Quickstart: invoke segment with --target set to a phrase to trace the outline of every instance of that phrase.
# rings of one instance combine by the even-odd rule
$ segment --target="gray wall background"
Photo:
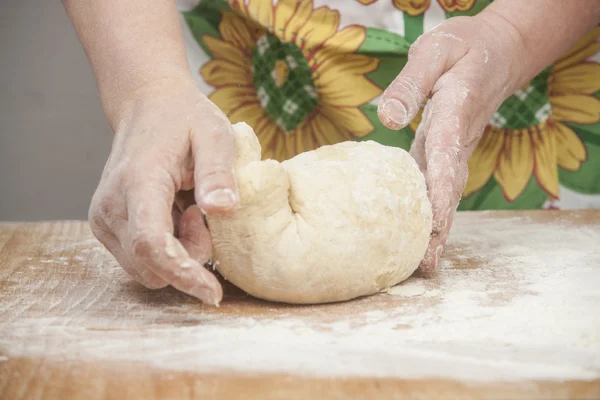
[[[112,134],[104,117],[91,69],[73,29],[59,0],[0,0],[0,221],[27,221],[61,219],[86,219],[87,209],[111,145]]]

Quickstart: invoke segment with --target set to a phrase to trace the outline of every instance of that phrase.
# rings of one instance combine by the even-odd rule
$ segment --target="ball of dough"
[[[267,300],[290,303],[321,303],[342,301],[382,291],[408,278],[417,268],[425,253],[432,227],[432,213],[424,178],[413,158],[404,150],[371,142],[344,142],[303,153],[282,163],[272,160],[261,161],[261,148],[252,128],[242,122],[234,125],[238,154],[235,166],[240,195],[240,207],[232,217],[208,217],[208,225],[213,239],[214,255],[220,273],[235,285],[252,295]]]

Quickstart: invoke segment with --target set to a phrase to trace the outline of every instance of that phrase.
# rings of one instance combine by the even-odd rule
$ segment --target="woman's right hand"
[[[148,288],[160,288],[170,285],[209,304],[218,305],[222,297],[222,289],[218,279],[203,266],[211,258],[212,244],[203,213],[210,215],[232,213],[237,207],[239,198],[233,167],[236,149],[231,125],[225,115],[207,97],[200,93],[191,79],[163,79],[143,85],[118,106],[113,147],[91,204],[89,218],[92,232],[134,279]],[[190,205],[180,213],[176,203],[177,194],[193,189],[197,205]]]

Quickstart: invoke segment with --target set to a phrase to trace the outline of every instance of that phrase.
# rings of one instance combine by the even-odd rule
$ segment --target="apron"
[[[262,145],[264,157],[282,161],[302,152],[347,140],[373,140],[385,145],[409,149],[421,117],[420,113],[410,125],[399,131],[388,130],[378,121],[376,105],[380,95],[406,64],[409,46],[422,34],[451,16],[474,16],[493,0],[178,0],[189,63],[199,88],[235,123],[244,121],[253,127]],[[583,38],[568,52],[504,102],[491,119],[476,150],[469,161],[469,178],[458,210],[589,208],[600,208],[600,26]]]

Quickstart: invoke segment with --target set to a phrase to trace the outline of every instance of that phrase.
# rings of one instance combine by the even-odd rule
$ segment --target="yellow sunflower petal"
[[[280,130],[267,116],[259,120],[254,128],[262,148],[262,159],[273,159],[279,161],[283,161],[286,159],[285,154],[285,138],[283,134]]]
[[[361,75],[343,77],[338,80],[333,80],[326,84],[320,85],[317,89],[321,101],[328,104],[339,107],[357,107],[368,103],[383,92],[382,90],[368,79]]]
[[[253,85],[252,75],[248,68],[243,68],[238,65],[232,64],[224,60],[211,60],[206,63],[200,68],[200,72],[206,82],[211,85],[217,87],[232,85],[244,86]]]
[[[310,24],[306,24],[299,30],[298,34],[299,40],[296,42],[300,44],[302,49],[307,52],[311,49],[322,44],[333,35],[334,35],[338,28],[340,19],[338,12],[325,7],[321,7],[313,11],[310,20]]]
[[[239,66],[243,68],[246,67],[249,62],[248,57],[239,49],[232,44],[222,40],[206,35],[203,36],[204,42],[212,54],[215,59],[225,60],[231,63]]]
[[[209,95],[209,99],[214,103],[227,115],[240,106],[241,103],[246,102],[256,102],[258,105],[257,95],[255,89],[252,87],[226,86],[215,91]]]
[[[272,1],[256,0],[248,0],[247,7],[248,13],[251,19],[266,28],[272,27],[274,23],[273,18],[273,5]]]
[[[339,53],[354,53],[362,45],[366,37],[366,31],[364,27],[356,26],[348,26],[335,34],[325,42],[324,48]]]
[[[596,63],[587,63],[577,65],[551,75],[550,86],[551,97],[557,94],[593,94],[600,90],[600,64]]]
[[[278,134],[276,135],[277,139],[274,143],[274,149],[273,158],[281,162],[291,158],[298,153],[286,153],[286,141],[294,139],[286,136],[278,130]]]
[[[313,130],[318,146],[330,145],[349,140],[353,140],[354,138],[348,131],[339,126],[336,126],[327,116],[318,112],[310,122],[311,129]]]
[[[284,34],[283,38],[285,41],[296,42],[298,32],[308,21],[311,16],[313,8],[312,0],[299,0],[295,12],[284,29]]]
[[[485,131],[478,145],[468,162],[469,176],[463,195],[466,197],[481,189],[490,179],[497,165],[499,154],[502,148],[504,139],[502,130],[494,127],[488,126]]]
[[[425,108],[421,107],[413,119],[409,124],[409,128],[411,129],[414,134],[417,130],[421,122],[422,122],[424,109]]]
[[[471,9],[475,3],[475,0],[438,0],[438,2],[443,9],[448,12],[467,11]]]
[[[274,158],[267,154],[272,143],[271,143],[273,139],[276,128],[275,124],[273,124],[267,115],[263,113],[253,125],[251,125],[258,139],[261,146],[261,153],[263,159],[270,158]]]
[[[321,104],[319,107],[319,112],[323,113],[335,126],[350,133],[354,137],[364,137],[373,131],[374,127],[368,118],[360,109],[351,107],[336,107],[326,104]]]
[[[365,39],[366,35],[365,29],[363,27],[355,26],[350,26],[334,34],[331,38],[327,40],[321,48],[312,54],[307,54],[307,59],[311,68],[315,70],[321,65],[325,65],[332,62],[345,53],[354,53],[361,46]]]
[[[325,57],[321,57],[318,63],[314,65],[313,72],[315,80],[321,79],[325,79],[325,83],[336,78],[334,70],[348,74],[364,75],[376,69],[378,65],[378,59],[361,54],[332,53],[325,54]],[[323,54],[321,51],[318,51],[319,56]]]
[[[228,3],[231,9],[237,14],[247,18],[249,17],[248,10],[247,11],[245,0],[228,0]]]
[[[598,26],[584,36],[563,56],[556,61],[554,68],[561,69],[570,65],[581,62],[597,52],[593,50],[598,44],[597,40],[600,35],[600,26]]]
[[[301,152],[302,144],[299,139],[304,135],[304,133],[301,126],[297,126],[292,132],[281,133],[283,144],[284,142],[284,157],[281,161],[291,158]]]
[[[600,121],[600,99],[594,97],[589,95],[564,95],[562,96],[553,96],[549,99],[552,106],[552,119],[562,121],[566,121],[584,124],[591,124]]]
[[[317,91],[322,102],[337,106],[357,106],[367,103],[382,93],[382,89],[365,77],[364,74],[371,72],[377,67],[378,63],[376,59],[361,55],[353,54],[345,54],[338,57],[333,57],[331,61],[319,66],[314,74],[315,78],[314,80]]]
[[[533,151],[530,137],[526,130],[518,131],[505,130],[505,136],[503,146],[499,156],[497,169],[494,174],[495,178],[500,185],[506,198],[511,202],[520,195],[526,187],[531,177],[534,166],[534,162]]]
[[[586,61],[600,51],[600,42],[595,42],[581,49],[581,50],[569,57],[564,59],[561,59],[554,64],[552,71],[557,71],[559,72],[570,67],[581,63]]]
[[[240,122],[244,122],[253,127],[257,126],[258,121],[263,117],[267,116],[266,115],[263,110],[260,106],[258,102],[248,102],[239,104],[228,113],[229,120],[233,124]]]
[[[254,125],[252,125],[255,132],[260,141],[261,145],[266,145],[277,133],[278,135],[280,130],[275,123],[273,123],[269,116],[268,116],[263,112]]]
[[[243,51],[249,57],[255,44],[254,35],[248,27],[248,23],[243,18],[231,13],[226,12],[222,14],[222,19],[219,25],[219,30],[223,39],[237,48]]]
[[[556,137],[549,132],[545,126],[537,126],[530,128],[530,136],[532,140],[534,157],[534,173],[539,184],[551,197],[558,198],[559,194],[559,187],[557,161]]]
[[[273,30],[275,35],[285,40],[285,29],[293,15],[295,11],[298,6],[298,0],[280,0],[277,4],[275,11],[274,25]]]
[[[312,150],[320,146],[319,145],[311,126],[310,121],[306,121],[305,123],[301,124],[296,128],[291,136],[289,136],[288,146],[286,146],[287,153],[288,159],[300,153]]]
[[[586,148],[576,133],[571,129],[560,122],[548,121],[548,130],[555,136],[557,148],[557,161],[559,166],[569,171],[577,171],[581,166],[581,164],[587,160]]]
[[[430,4],[430,0],[392,0],[395,7],[411,16],[417,16],[422,14],[429,8]]]

